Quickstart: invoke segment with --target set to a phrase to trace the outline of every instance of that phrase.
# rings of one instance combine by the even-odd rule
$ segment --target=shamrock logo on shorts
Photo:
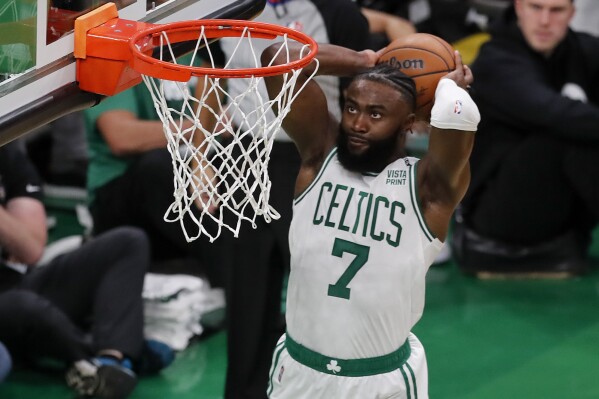
[[[336,360],[331,360],[329,364],[327,364],[327,370],[331,371],[335,374],[341,371],[341,368]]]

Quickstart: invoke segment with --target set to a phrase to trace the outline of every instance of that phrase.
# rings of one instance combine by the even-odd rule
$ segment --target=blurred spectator
[[[145,274],[149,261],[148,241],[142,231],[132,228],[120,228],[105,233],[75,250],[56,257],[44,266],[35,266],[41,257],[47,240],[46,217],[42,202],[40,181],[33,166],[17,143],[13,142],[0,148],[0,326],[0,341],[7,346],[15,360],[33,362],[48,357],[63,361],[70,367],[67,373],[67,383],[81,395],[109,398],[125,398],[137,384],[135,371],[157,371],[172,361],[172,350],[157,342],[143,342],[143,314],[141,294]]]
[[[480,274],[495,273],[542,273],[546,276],[560,276],[583,273],[586,269],[590,230],[596,226],[599,216],[599,45],[599,39],[584,33],[577,33],[567,28],[574,14],[572,0],[517,0],[491,32],[491,40],[484,44],[472,68],[476,78],[472,88],[482,119],[471,158],[472,181],[457,221],[453,242],[460,265],[464,271]]]
[[[164,216],[173,201],[173,167],[170,154],[165,146],[167,142],[150,93],[145,85],[141,84],[105,100],[97,106],[84,111],[90,153],[87,184],[95,235],[119,226],[128,225],[141,227],[149,237],[152,256],[151,272],[168,272],[160,269],[160,264],[165,265],[174,260],[181,259],[180,265],[196,264],[195,270],[176,270],[180,273],[198,274],[201,266],[212,285],[222,287],[222,269],[217,265],[212,254],[216,249],[205,236],[188,243],[179,223],[165,222]],[[180,109],[181,95],[175,82],[166,81],[164,90],[167,101],[176,109]],[[189,220],[189,232],[198,227]],[[190,85],[194,85],[197,79],[190,80]]]
[[[268,171],[272,184],[269,203],[281,214],[280,219],[267,223],[259,217],[256,230],[246,223],[242,224],[238,239],[226,234],[220,238],[226,269],[231,272],[226,284],[228,327],[228,362],[225,398],[230,399],[266,398],[268,374],[275,345],[285,327],[281,311],[281,297],[284,276],[289,268],[289,251],[288,234],[292,211],[295,179],[299,170],[300,160],[296,147],[283,130],[276,137],[268,167]],[[269,0],[263,12],[255,20],[299,29],[319,42],[338,44],[358,50],[368,48],[368,24],[358,7],[349,0],[293,0],[285,1]],[[331,112],[340,115],[340,93],[346,82],[334,76],[316,78],[324,89]],[[233,97],[245,91],[248,83],[242,79],[229,79],[228,92]],[[231,54],[238,40],[221,39],[220,43],[225,54]],[[267,41],[252,42],[255,54],[259,57],[263,49],[271,43]],[[241,49],[248,56],[235,59],[251,61],[250,49],[247,45]],[[256,104],[241,103],[241,107],[247,115]],[[234,124],[245,129],[249,128],[243,120],[235,119]],[[264,98],[268,97],[264,83],[261,88]],[[250,67],[254,65],[231,65],[232,68]],[[269,114],[271,120],[275,115]]]
[[[10,354],[4,345],[0,341],[0,383],[4,381],[10,372],[12,365],[12,360]]]

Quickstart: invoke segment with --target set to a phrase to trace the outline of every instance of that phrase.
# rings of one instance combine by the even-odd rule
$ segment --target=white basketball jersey
[[[404,343],[411,329],[423,314],[426,272],[443,245],[427,228],[417,202],[416,183],[416,171],[418,159],[409,157],[396,160],[378,174],[362,174],[348,171],[339,164],[335,147],[329,155],[315,180],[294,202],[294,213],[289,236],[291,252],[291,271],[288,288],[286,313],[288,334],[298,343],[323,355],[344,359],[368,358],[385,355],[396,350]]]

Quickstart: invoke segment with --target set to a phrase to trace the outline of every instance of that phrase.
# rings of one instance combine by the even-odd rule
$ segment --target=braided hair
[[[414,80],[404,73],[399,69],[387,63],[379,63],[373,67],[355,75],[353,80],[367,80],[382,83],[399,91],[410,106],[412,111],[414,111],[416,107],[416,100],[417,94]]]

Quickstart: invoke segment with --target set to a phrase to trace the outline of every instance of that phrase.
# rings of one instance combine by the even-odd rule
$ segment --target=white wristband
[[[434,105],[431,112],[431,126],[441,129],[451,129],[475,132],[480,121],[480,114],[478,108],[467,91],[459,87],[454,80],[443,78],[439,82],[435,94],[435,98]]]

